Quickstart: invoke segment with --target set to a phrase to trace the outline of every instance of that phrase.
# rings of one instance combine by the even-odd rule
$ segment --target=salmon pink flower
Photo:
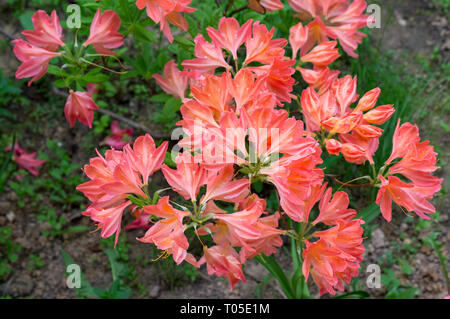
[[[393,136],[393,149],[391,154],[384,167],[388,166],[389,168],[385,176],[379,175],[378,177],[381,183],[376,202],[379,206],[382,213],[386,220],[390,221],[392,217],[392,201],[409,211],[413,211],[420,217],[424,219],[429,219],[427,214],[431,214],[435,212],[435,208],[429,201],[441,188],[442,179],[431,175],[436,169],[437,155],[434,151],[433,146],[429,145],[429,141],[420,142],[419,130],[418,127],[407,122],[401,125],[399,120]],[[411,181],[411,184],[402,180],[394,174],[403,176]],[[389,167],[392,162],[398,158],[402,158],[393,165]]]
[[[260,230],[256,226],[258,219],[263,214],[263,208],[255,202],[254,204],[241,211],[235,212],[231,214],[215,214],[214,218],[226,225],[230,242],[235,246],[239,246],[246,247],[248,250],[253,251],[247,243],[249,241],[254,241],[260,239],[262,234]]]
[[[116,246],[121,229],[121,224],[123,212],[125,208],[132,204],[129,200],[119,205],[108,208],[103,209],[101,208],[97,208],[94,206],[89,207],[82,215],[89,216],[94,222],[98,223],[99,228],[102,228],[101,235],[102,238],[107,238],[111,236],[115,233],[116,234],[115,241],[115,246]]]
[[[255,225],[257,229],[261,232],[261,236],[255,240],[247,240],[246,244],[252,248],[251,250],[247,249],[245,246],[241,248],[240,255],[240,259],[242,263],[246,261],[245,260],[253,258],[259,254],[263,253],[264,255],[269,256],[273,254],[278,250],[276,249],[283,245],[282,237],[279,237],[287,232],[284,230],[278,229],[278,224],[280,215],[277,211],[277,213],[263,217],[260,217]]]
[[[394,112],[392,105],[381,106],[375,109],[374,108],[380,93],[379,87],[371,90],[365,94],[359,100],[355,108],[349,106],[359,98],[356,92],[356,77],[346,76],[346,77],[335,80],[328,90],[319,95],[312,87],[308,88],[302,92],[301,105],[308,131],[319,131],[324,130],[329,132],[326,141],[326,147],[330,154],[337,155],[341,152],[347,161],[357,164],[362,164],[367,160],[373,165],[373,156],[377,149],[379,143],[378,139],[383,133],[382,129],[371,124],[381,124],[391,117]],[[329,138],[336,134],[335,139]]]
[[[378,177],[381,182],[381,187],[378,192],[376,202],[380,207],[381,212],[383,216],[387,221],[391,221],[392,217],[392,201],[393,201],[400,206],[404,207],[408,212],[413,211],[420,217],[423,219],[428,219],[430,217],[426,215],[435,213],[435,209],[433,205],[428,202],[434,193],[440,190],[440,180],[433,189],[416,186],[414,184],[401,181],[397,176],[390,176],[386,179],[380,175]]]
[[[308,83],[311,88],[317,90],[319,95],[320,96],[327,92],[334,81],[338,78],[340,71],[335,70],[331,70],[327,67],[322,67],[314,66],[312,70],[299,67],[297,67],[306,83]]]
[[[335,225],[338,220],[348,221],[356,216],[356,211],[353,209],[349,209],[348,206],[350,202],[349,199],[348,194],[342,191],[339,191],[334,194],[332,200],[332,189],[328,188],[323,195],[320,201],[319,208],[319,216],[315,219],[313,223],[314,225],[320,222],[329,225]]]
[[[333,139],[328,139],[326,142],[326,149],[330,155],[339,155],[340,152],[342,148],[342,144],[337,140]]]
[[[350,162],[348,163],[363,164],[366,160],[366,150],[362,147],[358,145],[351,143],[344,143],[341,148],[341,152],[343,155],[346,161]]]
[[[201,203],[205,203],[212,199],[216,200],[220,200],[230,202],[239,202],[249,195],[250,180],[246,179],[232,180],[234,173],[233,165],[230,164],[225,166],[221,169],[217,171],[213,170],[209,171],[205,181],[207,188],[205,195],[201,198]]]
[[[327,292],[334,295],[336,289],[340,291],[344,290],[343,282],[349,284],[352,278],[358,274],[359,262],[362,261],[362,256],[364,252],[364,246],[362,245],[363,237],[362,239],[363,230],[361,226],[365,222],[361,219],[348,221],[338,220],[336,226],[324,231],[315,232],[312,236],[321,238],[317,241],[312,243],[306,240],[306,247],[303,251],[304,262],[302,268],[304,276],[308,278],[310,273],[318,286],[321,295]]]
[[[84,194],[91,202],[105,202],[107,195],[104,186],[115,181],[114,176],[114,171],[122,160],[124,154],[120,151],[112,150],[107,150],[103,158],[99,153],[97,157],[90,159],[90,164],[84,166],[84,172],[91,180],[76,187],[76,189]]]
[[[114,169],[113,176],[114,180],[110,183],[108,183],[103,186],[103,190],[105,191],[107,198],[112,197],[112,198],[119,197],[125,197],[129,194],[134,194],[146,198],[147,196],[142,189],[144,185],[140,176],[138,172],[133,169],[133,163],[131,163],[125,159],[121,161],[119,165]]]
[[[259,21],[254,21],[252,29],[252,36],[246,39],[245,45],[246,49],[246,57],[244,63],[248,64],[252,62],[259,62],[265,64],[270,64],[276,56],[280,58],[284,56],[284,51],[283,47],[287,44],[287,40],[283,39],[272,39],[275,29],[273,28],[269,31],[266,26],[259,23]]]
[[[352,78],[349,74],[346,77],[340,78],[333,82],[332,86],[332,90],[336,98],[338,105],[339,103],[339,108],[338,113],[342,115],[346,113],[350,104],[356,101],[358,96],[356,92],[357,84],[357,78],[356,76]],[[362,111],[355,108],[355,112]]]
[[[357,258],[349,257],[336,247],[330,247],[327,241],[321,239],[313,243],[306,240],[306,247],[303,251],[303,255],[304,261],[302,267],[304,275],[307,281],[310,273],[315,282],[318,286],[320,295],[325,293],[336,294],[335,289],[342,291],[344,290],[343,280],[350,284],[350,279],[358,274],[359,264],[355,263],[356,259]]]
[[[353,132],[362,137],[367,139],[372,138],[378,138],[382,136],[383,131],[382,129],[372,125],[365,124],[361,124],[354,128]]]
[[[136,206],[131,206],[131,211],[133,212],[133,216],[135,219],[129,224],[125,227],[126,230],[137,229],[143,229],[147,230],[151,227],[149,224],[149,220],[151,216],[143,209]]]
[[[228,18],[222,17],[219,22],[218,30],[211,27],[207,27],[207,32],[215,46],[220,48],[224,48],[230,52],[235,60],[237,59],[237,51],[242,44],[251,36],[251,26],[253,21],[250,19],[244,24],[240,27],[238,21],[233,18]]]
[[[308,30],[309,32],[308,26],[304,27],[302,23],[301,22],[296,25],[291,27],[290,30],[289,38],[289,42],[292,48],[292,59],[296,59],[298,52],[300,49],[305,43],[308,37]]]
[[[437,158],[437,153],[434,152],[433,146],[429,145],[429,141],[425,141],[416,144],[410,148],[403,158],[394,165],[390,167],[388,172],[391,174],[400,174],[411,180],[415,185],[425,187],[433,187],[437,184],[440,184],[439,179],[431,174],[439,168],[436,166]]]
[[[237,282],[242,281],[246,284],[246,280],[242,269],[242,265],[239,260],[239,257],[237,253],[232,247],[223,245],[217,246],[218,245],[208,248],[205,246],[203,247],[204,255],[204,260],[207,265],[207,270],[209,275],[216,274],[214,275],[226,277],[229,280],[232,290]]]
[[[16,40],[12,41],[15,45],[13,50],[15,55],[22,63],[19,67],[16,73],[16,78],[19,79],[31,77],[33,78],[28,82],[28,86],[30,86],[32,82],[36,81],[43,77],[46,73],[48,69],[50,60],[61,55],[62,54],[46,50],[33,45],[21,39]]]
[[[92,201],[96,207],[104,207],[128,197],[128,194],[135,194],[144,197],[148,196],[141,189],[143,185],[142,179],[129,161],[124,155],[123,151],[111,150],[106,150],[105,157],[99,156],[91,159],[89,165],[85,165],[84,171],[91,180],[78,186],[77,189]]]
[[[405,123],[400,126],[400,120],[399,118],[393,137],[393,147],[392,152],[390,156],[386,162],[386,164],[390,164],[394,159],[404,157],[408,151],[412,146],[416,144],[420,141],[419,130],[417,126],[410,123]]]
[[[243,109],[242,116],[245,127],[249,130],[249,141],[253,142],[255,155],[263,162],[272,155],[281,154],[300,154],[306,150],[302,155],[309,153],[308,147],[314,146],[311,140],[303,136],[303,123],[297,120],[293,117],[288,117],[287,111],[260,107],[250,112]]]
[[[187,6],[193,1],[191,0],[136,0],[136,6],[141,10],[146,8],[146,12],[149,18],[150,18],[156,23],[160,23],[160,28],[169,41],[169,42],[173,42],[173,37],[171,33],[170,27],[168,22],[180,28],[186,32],[188,28],[187,20],[183,17],[182,12],[193,12],[196,10]]]
[[[37,152],[30,153],[26,153],[17,143],[15,143],[13,153],[12,160],[16,162],[20,168],[28,171],[33,175],[37,176],[39,172],[38,172],[37,168],[42,165],[46,163],[46,161],[36,159]],[[11,151],[11,145],[3,151]]]
[[[164,77],[158,74],[153,74],[153,77],[156,81],[159,86],[167,93],[179,99],[183,100],[185,97],[185,93],[188,87],[188,77],[183,74],[177,67],[176,63],[172,60],[165,64],[164,69]]]
[[[187,256],[187,250],[189,245],[186,237],[184,234],[185,227],[183,224],[183,218],[187,216],[190,212],[177,210],[170,205],[168,195],[160,199],[157,205],[144,206],[145,212],[151,215],[162,218],[152,226],[149,229],[142,238],[138,238],[139,241],[146,243],[154,243],[158,248],[158,249],[166,251],[168,254],[172,254],[175,262],[179,265]]]
[[[247,68],[239,70],[232,81],[230,77],[230,83],[228,87],[233,98],[234,98],[236,106],[236,113],[240,115],[240,109],[255,101],[253,101],[263,90],[264,81],[265,81],[264,77],[255,78],[255,75]]]
[[[344,253],[350,258],[354,257],[359,262],[363,261],[364,245],[362,244],[363,240],[363,228],[360,226],[365,223],[361,218],[360,219],[348,220],[347,221],[341,220],[336,220],[336,226],[323,231],[318,231],[314,233],[314,236],[325,240],[331,247],[335,247],[339,249]]]
[[[322,123],[336,114],[337,110],[337,106],[333,94],[329,91],[328,91],[320,97],[313,88],[309,87],[305,90],[303,90],[300,101],[305,120],[306,125],[309,131],[319,131]]]
[[[124,147],[125,158],[130,163],[131,167],[141,175],[142,175],[142,181],[143,185],[148,185],[148,178],[156,171],[160,169],[164,161],[168,146],[168,141],[163,142],[157,149],[152,137],[148,134],[146,134],[137,138],[133,144],[133,148],[129,145]]]
[[[50,18],[44,10],[38,10],[33,14],[32,19],[34,30],[26,30],[22,32],[29,42],[34,45],[42,48],[49,51],[55,51],[61,46],[66,45],[61,41],[62,35],[62,28],[59,22],[59,19],[55,10],[53,10]]]
[[[379,145],[379,139],[375,137],[376,138],[367,138],[357,134],[340,134],[339,137],[340,141],[344,144],[347,145],[343,153],[346,160],[352,163],[359,164],[363,164],[367,160],[372,164],[374,163],[373,156],[377,150]],[[364,149],[364,155],[359,153],[359,149]]]
[[[77,119],[81,123],[91,128],[94,115],[93,111],[98,109],[98,107],[94,101],[89,93],[85,92],[75,92],[71,90],[64,109],[66,118],[69,123],[70,127],[73,127]]]
[[[317,144],[312,144],[307,147],[305,142],[305,154],[303,158],[290,160],[289,157],[283,157],[278,161],[272,164],[269,168],[261,170],[262,174],[267,175],[269,181],[274,184],[280,196],[280,204],[286,214],[292,219],[298,222],[303,222],[307,220],[308,216],[306,207],[308,206],[306,202],[318,185],[322,185],[324,172],[316,166],[322,163],[320,156],[321,151]]]
[[[319,67],[326,67],[334,61],[340,56],[336,47],[337,43],[336,41],[328,41],[319,44],[306,54],[301,56],[301,62],[309,62]]]
[[[133,148],[129,145],[124,146],[124,151],[112,150],[107,150],[104,158],[98,153],[98,157],[92,158],[89,165],[85,165],[84,171],[91,180],[78,186],[77,190],[81,191],[92,203],[84,213],[101,226],[103,237],[108,237],[116,232],[116,243],[121,226],[121,221],[124,209],[132,204],[132,199],[148,200],[148,194],[142,190],[148,182],[148,177],[161,167],[167,147],[167,143],[163,144],[157,150],[152,139],[149,135],[138,138],[133,145]],[[145,219],[145,212],[139,215]]]
[[[290,94],[292,91],[295,81],[291,75],[295,73],[295,69],[291,67],[295,64],[295,60],[284,60],[280,58],[274,58],[271,64],[257,67],[252,67],[248,69],[252,70],[258,77],[264,77],[266,86],[270,91],[274,93],[277,99],[277,104],[281,106],[281,102],[286,102],[290,103],[291,99],[294,95]]]
[[[220,116],[228,107],[230,99],[229,81],[229,77],[230,77],[228,73],[224,73],[220,76],[211,75],[207,74],[204,80],[200,86],[191,86],[191,93],[193,98],[205,107],[210,108],[213,112],[216,119],[220,117]]]
[[[259,92],[254,92],[255,96],[250,97],[247,93],[247,100],[264,104],[270,103],[272,98],[266,91],[275,93],[276,101],[282,107],[281,102],[290,102],[292,97],[290,93],[295,82],[291,75],[296,71],[291,67],[296,62],[284,56],[284,47],[288,42],[284,39],[273,39],[274,29],[269,31],[266,26],[262,25],[257,21],[250,20],[240,27],[236,19],[232,18],[223,18],[219,25],[219,30],[208,28],[208,33],[212,39],[212,43],[206,41],[200,33],[194,40],[196,59],[186,60],[182,64],[195,81],[199,81],[201,88],[203,80],[196,75],[206,73],[213,74],[217,68],[233,69],[225,60],[223,49],[227,50],[234,59],[236,71],[247,69],[253,73],[261,86]],[[246,50],[246,56],[244,62],[238,61],[237,51],[244,43]],[[248,66],[253,62],[260,64],[259,66]],[[259,97],[263,101],[256,101]],[[246,79],[241,77],[238,81]],[[231,85],[228,90],[233,89]]]
[[[371,110],[363,115],[363,120],[371,124],[380,125],[384,124],[391,117],[395,111],[393,107],[393,105],[381,105],[383,106],[379,106],[376,108]]]
[[[98,54],[109,55],[116,55],[116,53],[111,50],[119,47],[123,45],[123,37],[118,31],[120,27],[121,21],[120,17],[112,10],[107,10],[101,13],[100,9],[98,9],[91,24],[89,37],[83,44],[84,48],[89,45],[93,45],[94,49]]]
[[[271,12],[278,10],[281,10],[283,7],[283,3],[279,0],[249,0],[248,3],[248,7],[253,10],[260,13]]]
[[[332,1],[326,0],[289,0],[289,4],[295,11],[299,12],[298,17],[303,20],[313,20],[308,24],[309,28],[309,36],[307,42],[302,50],[305,52],[311,49],[317,42],[321,43],[330,39],[338,39],[342,47],[347,54],[352,57],[359,57],[355,52],[358,45],[362,40],[365,35],[357,30],[368,25],[369,21],[369,16],[364,14],[366,3],[364,0],[353,0],[355,1],[345,0]]]
[[[355,109],[355,111],[359,111],[363,112],[372,109],[375,105],[380,95],[381,91],[379,88],[375,88],[365,93],[359,100],[357,105]],[[353,87],[355,87],[355,91],[356,89],[356,82],[354,81],[350,81],[350,78],[347,78],[346,82],[352,87],[348,90],[354,91]]]
[[[206,180],[206,170],[195,161],[194,157],[187,153],[182,153],[176,158],[177,170],[171,169],[165,165],[162,166],[162,171],[167,181],[173,189],[173,190],[177,192],[187,200],[196,201],[200,187],[204,185]]]
[[[223,67],[226,69],[231,69],[231,66],[225,61],[223,53],[221,48],[215,45],[208,42],[204,39],[203,35],[199,34],[194,40],[195,44],[195,54],[197,58],[192,60],[186,60],[182,63],[183,67],[193,70],[197,70],[202,72],[211,73],[218,67]]]
[[[116,149],[121,150],[128,142],[132,137],[133,133],[133,129],[131,128],[121,129],[118,121],[112,121],[110,129],[111,129],[111,133],[102,143],[110,146]]]

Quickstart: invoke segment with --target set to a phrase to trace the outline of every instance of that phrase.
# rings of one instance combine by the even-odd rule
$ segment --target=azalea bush
[[[441,188],[442,179],[432,175],[438,168],[434,147],[421,139],[417,125],[397,119],[392,140],[383,139],[383,126],[396,112],[395,105],[376,105],[382,90],[376,87],[364,93],[357,89],[357,74],[347,75],[334,67],[341,56],[358,59],[358,46],[375,20],[365,12],[367,4],[362,0],[277,0],[225,1],[160,0],[104,1],[80,1],[83,23],[73,28],[67,22],[64,29],[56,12],[37,11],[32,17],[34,29],[22,31],[23,37],[13,41],[15,55],[21,61],[16,78],[30,78],[28,86],[50,73],[55,79],[53,86],[58,94],[67,95],[64,114],[70,127],[82,124],[92,129],[94,114],[101,109],[94,99],[102,95],[101,83],[138,77],[160,87],[163,93],[148,97],[165,103],[161,115],[173,134],[165,141],[148,133],[132,140],[133,130],[113,121],[110,136],[103,142],[112,148],[90,160],[83,170],[89,180],[77,187],[91,203],[82,214],[90,217],[101,231],[101,237],[120,236],[124,214],[131,214],[136,220],[126,227],[146,229],[139,242],[155,245],[160,251],[160,258],[172,258],[178,264],[185,262],[198,268],[205,264],[209,274],[226,277],[232,289],[240,281],[246,282],[243,269],[247,260],[255,258],[278,280],[286,298],[309,298],[308,281],[315,281],[321,295],[343,290],[359,272],[364,253],[363,236],[367,207],[355,207],[347,191],[352,187],[373,189],[377,195],[371,206],[389,222],[394,218],[393,203],[406,213],[412,212],[424,220],[436,211],[430,201]],[[14,144],[10,149],[16,162],[34,174],[43,163]],[[294,274],[280,266],[274,257],[285,241],[289,242]],[[361,174],[344,181],[338,165],[354,165]],[[375,155],[381,142],[392,143],[391,152]],[[168,187],[154,183],[152,177],[161,173]],[[199,251],[192,250],[195,244],[203,248]]]

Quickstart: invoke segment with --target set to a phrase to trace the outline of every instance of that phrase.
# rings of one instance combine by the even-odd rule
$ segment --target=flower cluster
[[[302,111],[305,117],[305,121],[309,131],[318,132],[329,153],[335,155],[341,153],[349,163],[362,164],[367,160],[373,165],[373,156],[378,147],[383,130],[375,125],[384,124],[394,113],[393,105],[384,105],[374,108],[380,93],[380,89],[376,88],[363,95],[359,100],[355,108],[350,108],[351,104],[357,100],[356,87],[356,79],[348,75],[343,78],[336,79],[331,83],[330,88],[320,96],[311,86],[302,92],[301,101]]]
[[[317,43],[327,42],[330,39],[337,39],[346,53],[352,57],[357,58],[358,56],[355,52],[359,43],[361,43],[365,34],[357,30],[369,25],[371,21],[367,15],[363,14],[366,7],[366,2],[362,0],[289,0],[289,3],[293,10],[298,12],[297,17],[304,21],[310,21],[307,26],[307,40],[302,50],[303,53],[308,51]]]
[[[48,71],[50,60],[56,57],[63,58],[77,65],[84,62],[91,63],[81,56],[82,51],[87,47],[91,45],[96,52],[102,56],[109,56],[117,54],[112,50],[123,45],[123,37],[118,31],[120,27],[121,20],[117,14],[111,10],[107,10],[102,13],[98,8],[91,24],[89,37],[82,45],[77,54],[73,54],[68,47],[62,40],[62,29],[56,11],[53,11],[50,16],[45,12],[39,9],[32,17],[34,30],[26,30],[21,32],[28,42],[22,39],[13,40],[15,56],[22,62],[16,73],[16,78],[20,79],[32,77],[28,84],[29,85],[43,77]],[[71,127],[74,126],[77,120],[81,123],[91,128],[94,114],[93,111],[99,108],[94,101],[90,92],[73,91],[68,84],[69,89],[69,96],[65,105],[65,116]],[[64,51],[55,52],[62,48]],[[77,50],[77,44],[75,41],[75,47]]]
[[[344,290],[344,285],[357,275],[364,254],[362,220],[351,206],[348,194],[340,189],[334,191],[322,159],[331,156],[342,156],[347,162],[370,167],[371,173],[353,180],[364,179],[378,191],[376,202],[384,219],[392,220],[392,201],[408,212],[413,211],[421,218],[427,219],[436,210],[429,201],[441,188],[442,179],[432,175],[437,169],[437,155],[428,141],[421,142],[417,126],[399,121],[393,137],[392,155],[383,163],[376,163],[376,152],[384,132],[381,126],[395,114],[393,105],[376,105],[381,92],[377,87],[360,96],[357,92],[357,76],[340,76],[340,70],[331,70],[330,65],[340,57],[338,45],[351,57],[357,57],[356,50],[364,35],[359,30],[371,21],[364,13],[367,4],[362,0],[288,0],[301,22],[291,27],[288,39],[273,37],[276,32],[258,21],[249,20],[241,24],[233,17],[221,17],[217,28],[208,27],[205,35],[199,34],[194,38],[192,59],[182,61],[180,69],[174,59],[165,64],[162,74],[153,74],[153,78],[164,91],[180,101],[181,119],[176,130],[181,137],[169,154],[167,140],[158,147],[150,135],[140,136],[132,144],[133,129],[121,129],[117,120],[111,124],[111,133],[102,143],[112,147],[102,156],[99,152],[83,170],[90,180],[76,187],[92,202],[83,213],[96,223],[103,238],[114,236],[117,244],[125,212],[130,212],[134,219],[125,229],[146,229],[139,242],[154,244],[162,252],[161,257],[171,256],[178,265],[185,261],[197,267],[205,264],[209,274],[226,277],[232,288],[240,281],[245,282],[243,267],[247,260],[255,257],[264,262],[264,256],[272,256],[283,245],[282,235],[291,239],[293,257],[299,266],[292,282],[306,281],[311,276],[322,294]],[[62,29],[55,11],[49,16],[41,10],[33,15],[34,30],[23,31],[24,39],[15,40],[14,52],[22,64],[17,71],[17,78],[32,78],[28,85],[44,76],[52,58],[59,58],[67,62],[61,69],[62,78],[67,65],[82,69],[83,64],[105,68],[88,60],[92,56],[109,57],[120,61],[113,49],[123,46],[124,38],[119,32],[121,20],[115,11],[98,9],[91,24],[89,38],[79,47],[75,39],[73,54],[62,40]],[[190,0],[137,0],[136,7],[145,11],[171,43],[173,39],[169,23],[187,31],[188,25],[183,13],[193,12]],[[74,92],[66,82],[69,92],[64,113],[71,127],[78,121],[91,128],[97,105],[91,96],[100,92],[95,85],[89,84],[87,92]],[[34,175],[43,162],[24,152],[16,145],[13,159]],[[281,0],[251,0],[246,7],[262,13],[283,9]],[[169,187],[157,190],[152,180],[154,173],[163,176]],[[303,79],[301,94],[294,94],[296,70]],[[285,104],[297,101],[301,115],[294,117]],[[267,189],[274,194],[276,205],[266,203]],[[191,240],[198,240],[202,247],[201,253],[197,252]],[[89,47],[98,54],[82,54]],[[289,287],[294,292],[300,287]]]
[[[393,137],[393,149],[391,155],[380,170],[378,177],[381,184],[376,201],[380,206],[381,212],[383,216],[387,221],[391,221],[392,217],[392,201],[409,211],[414,211],[420,218],[429,219],[427,215],[435,213],[435,207],[428,201],[440,190],[443,179],[430,175],[439,168],[435,165],[437,161],[433,146],[429,145],[429,141],[420,142],[419,130],[417,126],[407,123],[401,125],[399,120]],[[395,175],[399,175],[405,179],[410,180],[409,184]]]
[[[91,180],[77,187],[92,203],[83,214],[89,216],[96,222],[102,230],[101,234],[103,238],[116,234],[116,242],[121,229],[121,220],[124,209],[129,206],[135,201],[140,202],[149,200],[147,187],[149,184],[149,178],[156,171],[160,169],[168,146],[167,142],[156,148],[154,141],[149,135],[145,135],[136,139],[132,147],[128,144],[124,147],[123,151],[115,150],[108,150],[103,158],[100,154],[91,160],[89,165],[85,165],[84,171]]]
[[[289,40],[292,50],[292,59],[285,55],[286,39],[273,39],[274,31],[252,19],[241,25],[233,18],[221,18],[217,29],[206,28],[210,41],[200,34],[195,39],[195,58],[181,62],[182,71],[173,60],[165,65],[163,75],[155,74],[154,78],[164,91],[182,101],[180,111],[182,118],[177,124],[184,133],[172,152],[173,168],[163,164],[167,143],[156,148],[151,136],[138,137],[132,148],[128,143],[120,150],[108,150],[105,155],[94,158],[84,169],[90,180],[78,187],[93,203],[85,212],[102,230],[102,237],[118,236],[124,211],[128,206],[136,219],[126,229],[143,228],[147,232],[138,241],[154,244],[166,258],[171,255],[177,264],[185,261],[197,267],[206,264],[208,273],[226,277],[233,288],[236,283],[245,280],[242,266],[247,260],[258,256],[274,254],[283,243],[281,236],[289,236],[301,250],[302,272],[307,281],[310,275],[318,286],[321,294],[344,290],[344,285],[357,275],[364,250],[362,220],[351,207],[348,193],[328,187],[322,165],[323,149],[332,155],[342,154],[348,162],[358,164],[369,162],[374,175],[361,177],[369,179],[371,186],[379,188],[377,201],[385,218],[390,222],[392,201],[424,218],[435,210],[428,201],[440,188],[442,180],[430,174],[436,170],[436,154],[427,142],[420,142],[417,127],[407,123],[398,126],[394,136],[392,154],[377,174],[374,158],[383,130],[379,127],[395,113],[392,105],[376,106],[380,93],[379,87],[371,90],[358,99],[357,78],[348,75],[339,79],[339,71],[330,70],[329,65],[339,57],[337,42],[324,39],[315,42],[309,37],[319,31],[348,44],[346,50],[355,50],[349,39],[359,42],[360,34],[356,31],[366,19],[361,10],[366,4],[362,1],[335,1],[326,6],[324,1],[304,1],[315,18],[308,26],[298,25],[291,28]],[[266,200],[251,186],[260,182],[276,192],[280,211],[268,210]],[[312,69],[297,67],[308,86],[299,97],[293,95],[295,65],[312,64]],[[170,188],[161,190],[151,190],[148,178],[160,169]],[[291,115],[282,107],[293,100],[298,100],[304,122]],[[187,233],[193,233],[203,247],[201,256],[192,252]],[[255,1],[248,4],[276,10],[278,1]],[[323,16],[331,25],[322,31],[314,27]],[[289,1],[299,9],[300,1]],[[282,216],[289,217],[289,223],[282,222]],[[396,174],[412,182],[403,182]],[[118,137],[124,132],[116,127]],[[175,193],[162,196],[169,189]],[[344,13],[345,19],[337,18]]]

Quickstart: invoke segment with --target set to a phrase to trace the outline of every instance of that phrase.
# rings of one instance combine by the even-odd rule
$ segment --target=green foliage
[[[11,227],[0,227],[0,281],[4,280],[11,274],[13,265],[18,260],[22,247],[19,245],[13,243],[12,238],[12,231]]]
[[[4,189],[4,187],[9,177],[10,177],[11,171],[9,168],[9,165],[14,155],[14,149],[13,145],[17,144],[16,143],[16,138],[14,133],[13,136],[11,144],[10,143],[11,148],[9,152],[7,152],[5,156],[2,160],[0,167],[0,193],[2,193]]]
[[[273,276],[272,274],[267,274],[262,280],[262,281],[257,284],[257,287],[253,293],[257,299],[261,299],[261,293],[268,288],[267,287],[267,286],[271,278],[272,280]]]
[[[30,270],[35,269],[40,269],[46,265],[46,263],[38,256],[32,253],[29,255],[30,261],[29,259],[28,267]]]
[[[363,219],[365,223],[363,226],[365,228],[369,227],[370,223],[376,219],[380,214],[380,210],[379,206],[375,203],[372,203],[366,207],[365,208],[358,211],[357,218],[361,218]]]
[[[50,151],[49,153],[42,153],[39,158],[48,161],[45,165],[48,170],[46,175],[43,171],[37,177],[29,175],[26,171],[20,170],[13,175],[15,176],[24,175],[22,179],[11,180],[8,185],[17,194],[18,198],[17,204],[21,209],[26,207],[34,209],[37,213],[38,221],[48,223],[51,228],[43,230],[43,236],[60,236],[64,234],[72,234],[89,230],[87,226],[77,225],[68,227],[68,221],[57,213],[53,205],[63,209],[70,209],[73,205],[78,207],[86,200],[74,189],[84,181],[81,175],[79,166],[73,163],[70,157],[67,153],[56,141],[48,140],[46,145]],[[50,200],[51,205],[47,204],[47,200]]]
[[[381,281],[388,291],[385,297],[387,299],[411,299],[421,292],[416,288],[408,286],[402,286],[401,282],[396,278],[395,273],[392,269],[386,269],[384,273],[381,276]]]
[[[3,70],[0,69],[0,105],[7,105],[16,98],[19,97],[22,92],[22,89],[15,84],[14,81],[8,78],[4,77]],[[3,116],[11,116],[11,114],[8,114],[8,110],[4,108],[0,108],[0,115]]]
[[[171,255],[166,258],[164,257],[159,257],[154,261],[154,265],[156,268],[160,277],[167,286],[172,290],[176,287],[185,285],[191,283],[195,282],[199,275],[197,268],[186,262],[179,265],[176,264]],[[154,255],[158,254],[158,250],[154,247]]]
[[[127,275],[129,271],[128,266],[120,261],[120,255],[115,249],[108,249],[104,251],[108,258],[111,267],[112,279],[111,285],[106,289],[101,289],[93,287],[88,281],[83,273],[81,273],[81,288],[75,288],[78,298],[90,298],[113,299],[124,299],[130,297],[132,293],[132,289],[124,283],[124,279]],[[67,267],[68,265],[77,264],[68,253],[61,249],[61,254]]]
[[[162,99],[163,94],[159,94],[161,95],[156,95],[151,98],[152,101],[164,102],[162,109],[157,113],[153,119],[157,122],[164,123],[167,130],[169,130],[174,127],[176,123],[179,119],[178,112],[181,106],[181,101],[173,97],[166,95]]]
[[[44,194],[48,194],[52,202],[60,204],[64,208],[68,208],[73,205],[82,203],[85,199],[74,189],[84,181],[79,173],[80,169],[78,165],[73,163],[67,152],[55,141],[51,140],[47,140],[47,147],[52,152],[39,154],[39,159],[46,160],[45,166],[48,168],[48,175],[42,174],[37,177],[32,177],[28,174],[23,178],[9,183],[9,186],[15,191],[19,198],[18,205],[20,207],[27,205],[37,206],[42,201]],[[26,173],[20,170],[16,175]]]

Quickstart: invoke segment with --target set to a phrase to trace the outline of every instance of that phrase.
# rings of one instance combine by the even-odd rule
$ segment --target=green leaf
[[[101,83],[106,81],[110,78],[105,74],[99,72],[101,71],[98,69],[94,69],[89,72],[81,77],[81,80],[85,81],[88,83]]]
[[[183,36],[175,36],[174,39],[175,42],[180,44],[180,45],[189,47],[193,47],[195,46],[194,42],[190,40]]]
[[[53,85],[57,88],[65,88],[67,87],[65,82],[61,79],[57,79],[59,80],[55,80],[53,83]]]
[[[405,274],[410,275],[413,273],[413,267],[404,260],[400,260],[400,267],[401,271]]]
[[[272,256],[259,255],[254,258],[263,265],[275,278],[279,282],[281,287],[287,298],[294,299],[295,295],[292,289],[290,282],[286,276],[282,269]]]
[[[124,267],[119,261],[118,263],[119,256],[118,252],[114,249],[111,248],[104,251],[104,252],[108,257],[111,266],[113,279],[114,282],[120,279],[120,277],[124,272]]]
[[[49,65],[47,73],[54,75],[60,76],[61,74],[61,70],[58,66],[54,65]]]
[[[260,193],[263,189],[263,183],[261,181],[257,181],[253,183],[252,182],[252,186],[257,193]]]
[[[135,38],[137,41],[146,42],[151,42],[149,43],[156,42],[157,39],[155,34],[153,32],[138,24],[136,24],[132,26],[132,30]]]
[[[91,229],[87,226],[83,225],[77,225],[72,227],[71,227],[64,231],[64,233],[70,234],[77,233],[85,232],[90,230]]]
[[[34,13],[33,11],[26,11],[19,16],[19,20],[24,30],[25,29],[34,29],[33,23],[32,21],[32,17]]]
[[[167,153],[166,151],[164,163],[165,164],[170,167],[172,168],[176,168],[176,164],[172,159],[171,152],[168,151]]]
[[[99,8],[100,6],[100,4],[95,2],[91,2],[93,3],[86,3],[82,4],[83,7],[88,8]]]
[[[358,299],[369,298],[370,296],[370,294],[364,291],[355,291],[345,294],[332,298],[333,299],[351,299],[360,298]]]
[[[450,126],[442,120],[440,122],[441,127],[443,128],[445,132],[450,132]]]
[[[79,297],[99,297],[99,290],[92,287],[88,281],[87,280],[83,272],[82,271],[80,275],[81,279],[81,288],[75,288]],[[65,250],[61,249],[60,252],[62,256],[65,263],[66,267],[72,264],[77,264],[72,258]]]
[[[160,93],[162,94],[156,94],[151,97],[150,100],[154,102],[160,102],[164,103],[171,98],[171,96],[165,93]]]
[[[358,218],[362,217],[364,221],[368,224],[376,218],[380,214],[380,210],[379,206],[375,203],[371,203],[371,204],[358,212],[357,217]]]
[[[171,97],[171,98],[167,100],[163,108],[162,112],[167,115],[176,114],[174,113],[178,112],[182,104],[180,100],[173,97]]]
[[[405,289],[395,289],[386,294],[385,298],[388,299],[413,299],[416,295],[420,293],[420,290],[416,288],[412,287],[411,288]]]

